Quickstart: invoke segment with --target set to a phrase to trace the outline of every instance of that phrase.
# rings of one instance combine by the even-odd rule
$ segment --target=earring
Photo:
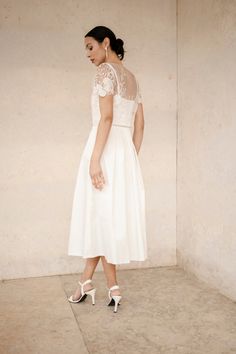
[[[106,60],[108,57],[107,46],[106,48],[105,46],[105,52]]]

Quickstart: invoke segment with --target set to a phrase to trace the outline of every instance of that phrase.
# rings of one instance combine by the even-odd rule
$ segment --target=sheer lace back
[[[134,75],[126,68],[122,64],[114,63],[103,63],[98,66],[97,71],[94,82],[96,91],[98,95],[102,96],[109,95],[119,95],[125,99],[135,101],[139,103],[143,101],[142,100],[138,83]]]
[[[92,95],[91,96],[91,104],[93,125],[98,125],[101,116],[99,96],[114,95],[113,106],[113,115],[112,126],[122,126],[129,127],[133,126],[134,121],[138,106],[142,101],[137,80],[133,74],[121,64],[111,63],[102,63],[97,67],[97,71],[94,79]]]

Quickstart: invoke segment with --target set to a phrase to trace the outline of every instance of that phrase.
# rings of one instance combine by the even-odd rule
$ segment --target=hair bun
[[[122,39],[118,38],[116,40],[117,47],[123,47],[124,43]]]
[[[124,49],[123,47],[124,43],[122,39],[118,38],[117,38],[115,42],[115,48],[116,46],[115,51],[116,53],[120,59],[121,60],[123,59],[124,55]]]

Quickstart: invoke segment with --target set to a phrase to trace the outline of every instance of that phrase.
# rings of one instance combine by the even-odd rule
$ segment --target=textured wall
[[[111,27],[118,36],[124,39],[127,52],[124,64],[134,72],[139,80],[143,95],[146,126],[144,139],[140,154],[140,160],[146,189],[147,221],[149,256],[148,262],[134,262],[118,267],[123,268],[171,265],[176,264],[176,205],[175,201],[176,181],[176,6],[175,0],[121,1],[45,1],[20,1],[0,0],[0,46],[1,50],[0,83],[1,116],[0,121],[1,166],[0,183],[1,195],[0,204],[0,226],[1,248],[0,261],[1,279],[56,274],[82,271],[84,262],[83,258],[67,256],[67,246],[73,194],[79,160],[90,129],[91,122],[90,105],[91,81],[96,69],[85,57],[83,38],[85,33],[95,25],[103,24]]]
[[[236,121],[235,117],[236,107],[236,10],[236,1],[209,1],[180,0],[178,11],[178,130],[177,189],[177,257],[178,263],[187,269],[228,295],[236,298],[236,191],[235,187],[236,173]]]

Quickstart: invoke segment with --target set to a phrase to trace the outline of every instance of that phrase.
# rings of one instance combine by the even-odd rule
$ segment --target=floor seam
[[[88,348],[85,338],[84,334],[80,326],[79,321],[78,321],[72,306],[69,302],[69,304],[70,308],[77,325],[78,328],[81,334],[83,341],[83,342],[88,353],[88,354],[92,354],[91,353]],[[67,300],[67,294],[64,288],[63,283],[61,279],[61,277],[63,276],[59,275],[60,280],[63,291],[65,294]]]

